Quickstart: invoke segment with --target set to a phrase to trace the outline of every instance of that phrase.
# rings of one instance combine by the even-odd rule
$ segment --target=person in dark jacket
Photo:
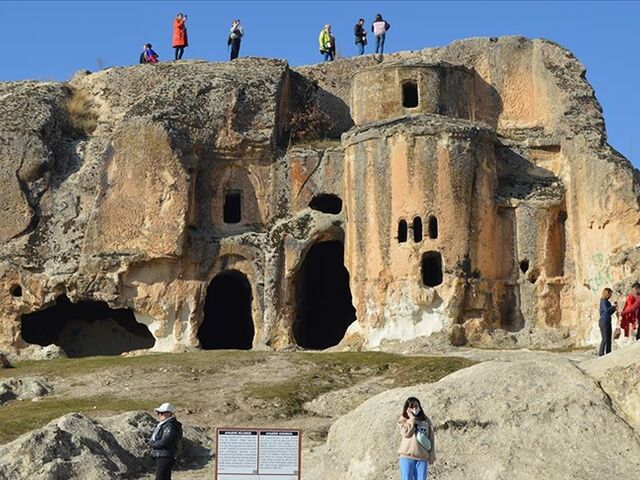
[[[231,47],[230,60],[236,59],[238,57],[242,38],[244,35],[244,30],[241,24],[239,19],[235,19],[232,23],[227,43],[227,45]]]
[[[178,446],[183,434],[182,426],[175,416],[175,407],[169,403],[164,403],[154,410],[160,419],[150,439],[149,444],[152,450],[152,455],[156,460],[156,480],[170,480],[172,469],[174,465]]]
[[[599,321],[599,326],[602,338],[599,350],[599,357],[611,352],[612,336],[612,328],[611,317],[613,313],[617,311],[617,301],[612,305],[609,301],[612,295],[612,290],[609,288],[605,288],[602,293],[599,309],[600,318]]]
[[[384,47],[386,35],[386,32],[390,29],[390,25],[387,21],[383,19],[381,14],[377,14],[373,23],[372,24],[372,31],[375,37],[376,41],[376,48],[375,53],[382,55],[384,52]]]
[[[363,56],[364,52],[364,48],[367,43],[366,31],[364,27],[365,20],[361,17],[354,27],[355,43],[358,48],[358,54]]]

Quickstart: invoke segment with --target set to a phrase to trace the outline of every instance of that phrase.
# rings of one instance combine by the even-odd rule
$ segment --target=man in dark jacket
[[[174,465],[178,444],[182,437],[182,426],[175,416],[175,407],[169,403],[162,403],[155,411],[160,420],[151,437],[149,444],[152,449],[152,455],[156,460],[156,480],[170,480],[172,469]]]
[[[355,43],[358,48],[358,54],[363,56],[364,52],[364,48],[367,43],[366,32],[364,26],[365,20],[361,17],[354,28],[355,39]]]

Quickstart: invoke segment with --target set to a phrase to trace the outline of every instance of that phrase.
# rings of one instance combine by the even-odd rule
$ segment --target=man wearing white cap
[[[170,480],[172,471],[179,442],[182,437],[182,426],[175,416],[175,407],[169,403],[164,403],[154,410],[160,420],[153,432],[149,444],[152,449],[152,455],[156,460],[156,480]]]

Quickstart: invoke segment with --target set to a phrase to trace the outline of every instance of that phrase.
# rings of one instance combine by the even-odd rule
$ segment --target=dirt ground
[[[13,402],[0,409],[0,433],[3,443],[24,432],[43,425],[50,420],[70,411],[81,411],[97,418],[126,410],[149,410],[166,401],[176,404],[180,421],[186,424],[203,428],[211,439],[212,449],[216,427],[251,427],[294,428],[303,430],[303,469],[306,453],[325,441],[328,430],[334,420],[380,392],[397,387],[436,381],[452,372],[479,361],[521,355],[517,352],[458,349],[437,356],[405,355],[375,352],[325,353],[297,352],[205,351],[174,354],[156,354],[52,360],[19,364],[15,368],[0,370],[0,377],[39,376],[53,386],[53,394],[38,401],[39,415],[33,416],[31,402]],[[206,465],[188,470],[177,470],[173,477],[179,480],[213,479],[215,462],[211,459]],[[576,359],[588,358],[592,352],[572,352]],[[139,478],[152,479],[151,474]]]

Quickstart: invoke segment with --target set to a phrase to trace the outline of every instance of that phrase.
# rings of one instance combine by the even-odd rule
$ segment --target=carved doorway
[[[246,276],[235,269],[218,274],[212,281],[208,288],[204,308],[204,317],[197,334],[202,349],[251,349],[255,332],[253,323],[251,306],[252,298],[251,286]]]
[[[348,327],[356,318],[349,286],[349,274],[344,265],[344,248],[341,241],[327,241],[313,245],[307,254],[297,275],[296,287],[297,303],[297,314],[294,326],[294,337],[297,344],[302,347],[312,349],[324,349],[338,344],[343,338]]]

